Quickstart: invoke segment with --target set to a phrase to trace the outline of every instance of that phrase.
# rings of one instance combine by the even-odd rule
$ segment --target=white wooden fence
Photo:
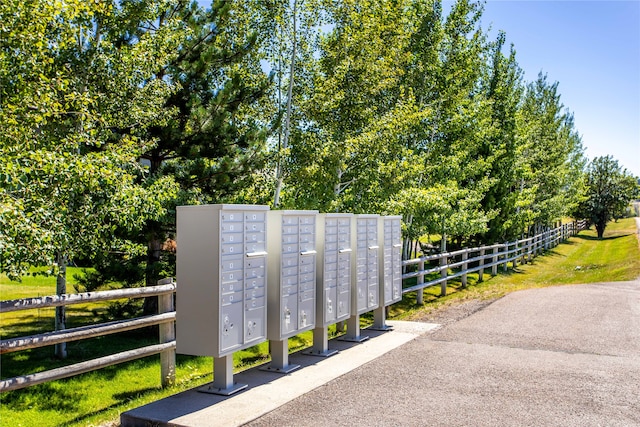
[[[35,348],[107,335],[155,325],[159,325],[159,343],[87,361],[37,373],[6,379],[0,381],[0,392],[14,390],[99,369],[116,364],[160,353],[161,357],[161,380],[163,387],[175,383],[175,349],[176,345],[174,328],[175,316],[173,297],[177,285],[170,280],[164,280],[157,286],[75,294],[69,294],[4,301],[0,301],[0,310],[4,313],[14,311],[71,305],[82,303],[115,300],[126,298],[137,298],[158,296],[158,314],[134,319],[96,324],[30,336],[8,339],[0,341],[0,354]]]
[[[164,387],[175,383],[175,317],[174,298],[176,283],[166,278],[158,286],[21,299],[0,302],[0,311],[7,312],[101,301],[158,296],[158,314],[134,319],[97,324],[31,336],[0,340],[0,355],[7,353],[107,335],[141,328],[159,324],[159,343],[51,370],[0,380],[0,392],[15,390],[42,383],[72,376],[159,353],[161,357],[161,382]],[[417,270],[403,274],[403,280],[417,277],[417,284],[402,289],[404,294],[417,291],[417,304],[423,304],[423,289],[440,284],[442,295],[446,294],[447,281],[461,277],[462,287],[466,286],[468,274],[477,271],[481,281],[485,269],[491,268],[491,274],[496,275],[500,264],[506,272],[509,261],[515,267],[518,262],[526,263],[539,253],[556,246],[562,241],[584,229],[584,221],[565,224],[532,237],[511,242],[430,255],[403,261],[403,266],[418,265]],[[440,272],[439,277],[425,282],[425,276]],[[437,266],[425,268],[425,264],[437,261]]]
[[[440,284],[440,294],[445,295],[448,281],[460,277],[462,287],[466,287],[468,273],[478,272],[478,280],[482,280],[485,269],[491,268],[491,274],[496,275],[500,264],[506,272],[509,262],[515,268],[518,262],[525,263],[544,251],[554,247],[571,236],[586,228],[586,221],[576,221],[578,222],[567,223],[534,236],[512,242],[472,248],[467,248],[455,251],[422,256],[417,258],[403,261],[403,267],[417,265],[417,270],[403,274],[403,280],[417,278],[415,285],[404,287],[402,293],[417,292],[417,304],[423,304],[423,289]],[[438,277],[425,282],[425,277],[434,273],[441,273]],[[434,263],[438,265],[424,267]]]

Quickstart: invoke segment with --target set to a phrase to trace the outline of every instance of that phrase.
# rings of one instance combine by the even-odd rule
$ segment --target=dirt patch
[[[483,309],[498,299],[499,298],[493,298],[491,299],[482,299],[460,300],[448,303],[432,310],[426,313],[422,312],[411,317],[405,320],[420,322],[438,323],[444,326],[456,322],[469,316]]]

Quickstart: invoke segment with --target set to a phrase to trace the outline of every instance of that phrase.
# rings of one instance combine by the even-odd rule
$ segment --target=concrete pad
[[[322,358],[296,353],[289,356],[289,363],[301,365],[300,369],[286,375],[262,371],[257,368],[253,368],[234,375],[234,382],[249,384],[247,389],[229,397],[201,393],[192,389],[126,412],[121,415],[121,427],[156,426],[186,427],[235,426],[242,425],[263,415],[302,395],[311,391],[371,361],[429,331],[436,329],[439,325],[435,324],[394,321],[387,321],[388,325],[393,326],[393,330],[385,332],[362,330],[361,334],[371,339],[359,344],[334,340],[330,340],[330,349],[338,350],[339,354],[326,358]]]

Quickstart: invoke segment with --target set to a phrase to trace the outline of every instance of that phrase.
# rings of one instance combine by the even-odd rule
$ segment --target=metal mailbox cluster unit
[[[265,370],[287,373],[298,368],[298,365],[288,365],[288,338],[315,327],[316,294],[316,217],[319,211],[284,210],[282,211],[270,211],[268,223],[270,232],[275,236],[268,241],[268,249],[270,260],[268,296],[269,311],[268,316],[268,338],[270,342],[272,362]]]
[[[352,235],[351,227],[353,214],[337,213],[319,214],[317,221],[318,248],[317,265],[317,277],[316,326],[313,331],[313,347],[306,354],[325,357],[337,353],[328,349],[328,326],[348,319],[351,314],[351,297]]]
[[[374,310],[374,323],[371,329],[378,330],[387,330],[391,328],[385,323],[386,317],[386,307],[402,300],[402,251],[401,216],[384,216],[379,223],[379,243],[381,260],[379,273],[382,280],[382,286],[380,286],[380,299],[382,302],[378,308]]]
[[[378,227],[379,215],[367,214],[355,215],[355,220],[352,225],[352,240],[355,251],[353,259],[354,263],[352,271],[352,283],[351,316],[347,321],[347,333],[341,338],[346,341],[361,342],[369,338],[360,334],[360,315],[378,308],[379,302],[379,252]]]
[[[310,210],[269,211],[269,206],[219,204],[177,207],[178,275],[176,322],[177,353],[214,357],[214,381],[199,391],[228,395],[243,389],[246,385],[233,383],[233,352],[270,340],[271,363],[265,370],[286,374],[299,367],[288,363],[288,338],[313,328],[313,346],[308,355],[328,356],[336,352],[328,349],[328,325],[347,321],[347,333],[342,339],[359,342],[369,338],[360,336],[359,316],[364,313],[374,310],[374,328],[385,329],[385,307],[402,299],[400,217],[381,217],[377,215],[323,214]]]
[[[228,395],[247,387],[233,382],[233,362],[232,353],[265,341],[267,329],[266,297],[267,257],[266,247],[268,206],[223,204],[219,205],[181,206],[177,207],[177,242],[179,249],[177,260],[177,278],[183,285],[177,288],[176,328],[178,353],[214,357],[214,382],[200,391]]]

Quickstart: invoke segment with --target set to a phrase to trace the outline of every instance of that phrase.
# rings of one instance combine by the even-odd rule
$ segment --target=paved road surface
[[[469,317],[435,331],[422,334],[413,340],[247,424],[252,427],[271,426],[541,426],[640,426],[640,281],[556,287],[522,291],[510,294]]]

